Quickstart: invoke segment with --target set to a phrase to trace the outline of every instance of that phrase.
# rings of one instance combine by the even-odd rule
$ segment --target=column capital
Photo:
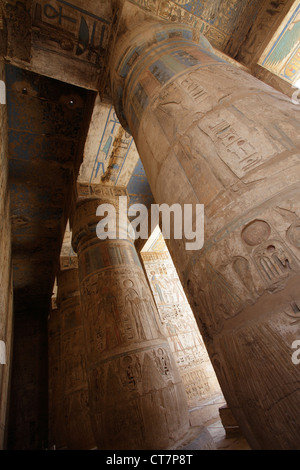
[[[122,239],[127,239],[132,242],[132,240],[127,236],[128,224],[127,214],[128,200],[128,194],[126,188],[121,187],[78,184],[77,189],[77,202],[75,211],[72,220],[72,246],[75,252],[77,252],[79,244],[97,238],[97,225],[104,217],[112,223],[116,229],[116,238],[122,233]],[[97,211],[100,205],[107,206],[100,210],[101,214]]]
[[[118,205],[118,198],[121,196],[128,198],[128,193],[125,187],[107,186],[97,184],[77,183],[77,206],[90,201],[96,200],[102,203],[110,203],[116,206]]]
[[[132,133],[126,118],[126,113],[124,110],[124,100],[128,98],[126,86],[127,81],[132,81],[132,70],[140,72],[140,67],[143,66],[142,61],[146,56],[148,61],[159,59],[160,49],[165,44],[168,48],[171,42],[178,48],[179,43],[194,43],[204,51],[213,52],[213,49],[208,40],[197,31],[189,25],[167,22],[147,12],[143,12],[137,7],[126,1],[121,3],[123,8],[119,8],[116,32],[113,39],[113,48],[110,55],[110,59],[108,67],[110,71],[111,92],[115,108],[120,122],[126,131]]]

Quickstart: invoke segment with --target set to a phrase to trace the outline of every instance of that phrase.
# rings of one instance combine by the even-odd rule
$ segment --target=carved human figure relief
[[[102,342],[104,339],[105,343],[105,349],[109,350],[122,344],[124,340],[123,340],[121,328],[121,320],[119,308],[116,296],[111,293],[112,292],[108,292],[100,299],[98,312],[98,316],[101,320],[101,325],[104,329],[105,339],[99,337],[100,342],[98,347],[101,347],[103,343]]]
[[[155,338],[161,335],[160,330],[155,313],[156,309],[156,307],[149,293],[147,288],[143,287],[142,290],[142,304],[144,311],[144,317],[147,322],[149,333],[151,338]]]
[[[141,318],[141,300],[139,295],[134,288],[134,283],[129,279],[123,280],[124,292],[124,302],[123,311],[130,315],[133,324],[136,332],[136,339],[147,339]]]
[[[160,279],[157,275],[155,271],[154,270],[150,272],[150,280],[154,293],[158,298],[157,300],[159,304],[163,304],[166,303],[164,297],[164,286]]]

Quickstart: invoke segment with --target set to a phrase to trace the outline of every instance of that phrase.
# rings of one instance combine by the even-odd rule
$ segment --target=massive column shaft
[[[58,450],[67,448],[66,439],[65,406],[63,380],[61,350],[61,322],[60,309],[54,308],[51,312],[48,322],[48,417],[48,448]]]
[[[191,423],[199,421],[202,417],[208,421],[217,416],[220,405],[224,401],[220,387],[189,304],[183,291],[170,255],[167,250],[159,252],[152,248],[149,252],[142,251],[141,256],[156,303],[164,334],[168,340],[179,370],[186,391]],[[217,403],[212,405],[213,400]]]
[[[251,76],[218,58],[203,41],[199,44],[193,43],[192,32],[183,26],[146,22],[128,32],[116,39],[110,66],[112,91],[118,117],[134,138],[155,199],[157,204],[205,204],[205,244],[201,250],[186,251],[185,240],[170,240],[168,245],[206,344],[224,394],[245,435],[253,448],[295,449],[300,447],[300,369],[292,361],[292,342],[300,338],[299,319],[300,243],[299,239],[300,215],[300,184],[299,151],[300,129],[299,106],[293,105],[289,99]],[[125,17],[121,29],[126,30]]]
[[[78,201],[72,228],[74,249],[78,254],[78,259],[82,305],[86,337],[86,350],[91,413],[95,438],[99,449],[104,450],[121,449],[168,449],[186,434],[189,428],[186,395],[167,341],[161,332],[156,317],[155,306],[132,240],[128,238],[100,240],[96,234],[96,225],[101,219],[95,214],[99,205],[110,204],[116,211],[117,231],[127,229],[119,223],[118,196],[125,196],[125,191],[118,188],[98,188],[93,195]]]
[[[9,402],[9,384],[10,380],[13,318],[12,272],[11,251],[11,232],[10,209],[10,198],[8,188],[8,141],[7,118],[6,93],[5,84],[5,65],[3,57],[4,53],[1,46],[4,46],[3,31],[0,24],[0,207],[1,226],[0,249],[1,264],[0,277],[0,296],[1,300],[0,315],[0,449],[6,449],[8,408]],[[2,11],[0,5],[0,23]]]
[[[81,309],[79,285],[78,271],[75,267],[74,269],[61,270],[57,277],[58,288],[57,297],[57,303],[59,310],[61,331],[60,338],[61,374],[64,405],[65,427],[67,448],[71,450],[87,450],[96,448],[91,425],[88,394],[88,385],[86,369],[85,347],[83,322]]]

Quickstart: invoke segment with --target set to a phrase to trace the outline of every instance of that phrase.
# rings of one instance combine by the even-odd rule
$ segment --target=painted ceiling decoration
[[[88,0],[84,3],[80,0],[4,0],[8,42],[7,58],[33,71],[80,86],[95,90],[99,90],[99,81],[105,70],[105,66],[114,14],[113,10],[115,2],[111,0],[96,1]],[[242,43],[255,20],[262,6],[262,0],[190,0],[128,0],[132,3],[166,21],[187,24],[206,37],[216,49],[226,53],[229,45]]]
[[[208,0],[131,0],[131,2],[155,14],[159,17],[166,20],[181,23],[188,24],[206,36],[213,46],[224,51],[234,32],[236,32],[239,19],[246,17],[249,26],[253,22],[259,10],[261,2],[244,0],[225,0],[216,0],[214,1]],[[241,29],[240,34],[246,34]]]
[[[140,159],[134,142],[132,136],[123,129],[117,117],[112,105],[102,103],[98,95],[95,103],[94,110],[85,146],[83,160],[78,178],[78,183],[91,184],[97,184],[127,187],[131,204],[137,203],[142,203],[149,206],[153,199],[143,166]]]
[[[300,2],[297,1],[285,20],[271,41],[269,46],[262,56],[259,62],[265,68],[292,84],[299,84],[300,88]]]

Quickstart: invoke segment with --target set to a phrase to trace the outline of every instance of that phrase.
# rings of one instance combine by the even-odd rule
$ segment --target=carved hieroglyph
[[[300,368],[292,363],[292,344],[300,335],[300,331],[287,315],[292,314],[299,301],[300,262],[299,231],[300,169],[299,165],[300,141],[300,109],[285,96],[194,43],[187,27],[161,25],[149,21],[124,34],[118,39],[111,55],[111,83],[118,117],[134,137],[156,204],[205,204],[205,244],[201,251],[185,251],[184,240],[170,240],[168,246],[198,323],[226,399],[246,437],[253,448],[297,449],[300,445]],[[121,23],[125,32],[127,19],[125,15]]]
[[[72,228],[73,236],[73,248],[78,254],[80,284],[86,341],[86,351],[91,415],[97,447],[102,450],[123,449],[168,449],[184,436],[189,427],[186,394],[168,344],[159,327],[156,308],[148,285],[133,243],[132,239],[100,240],[96,234],[96,225],[101,219],[95,215],[97,207],[103,203],[116,204],[117,198],[111,196],[120,194],[118,188],[103,188],[104,197],[100,197],[101,187],[94,199],[81,199],[77,206]]]
[[[170,255],[167,250],[160,252],[150,251],[141,253],[142,258],[157,307],[164,334],[168,340],[185,387],[190,410],[207,400],[222,394],[215,374],[210,361],[194,317],[181,285]]]
[[[73,450],[88,450],[96,447],[90,420],[90,416],[86,367],[83,322],[79,288],[78,271],[76,268],[62,271],[59,272],[57,279],[58,284],[57,301],[59,308],[61,333],[60,338],[60,347],[61,375],[63,395],[63,413],[65,420],[66,438],[67,448]]]

